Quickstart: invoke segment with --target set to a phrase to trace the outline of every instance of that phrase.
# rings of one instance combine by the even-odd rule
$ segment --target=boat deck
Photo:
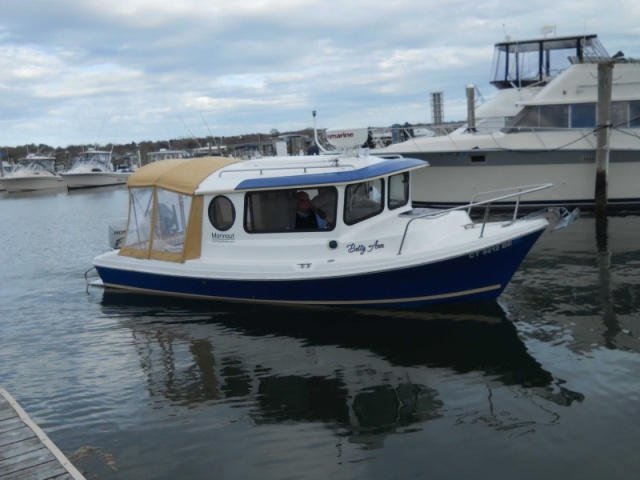
[[[81,480],[85,478],[72,464],[37,425],[32,421],[10,394],[0,387],[0,480],[28,479]]]

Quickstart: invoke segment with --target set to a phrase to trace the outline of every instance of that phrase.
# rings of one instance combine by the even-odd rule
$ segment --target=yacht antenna
[[[212,132],[203,114],[201,112],[201,116],[205,125],[207,128],[211,137],[212,138],[215,145],[218,150],[218,154],[221,155],[222,155],[221,149]]]
[[[316,125],[316,110],[312,111],[313,119],[314,140],[316,144],[316,145],[322,153],[328,153],[328,151],[322,146],[318,140],[317,130]]]
[[[202,146],[198,140],[193,134],[189,128],[185,123],[179,115],[178,117],[191,136],[196,142],[197,143],[199,148],[202,148]]]

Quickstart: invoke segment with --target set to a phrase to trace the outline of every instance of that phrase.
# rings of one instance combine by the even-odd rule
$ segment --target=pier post
[[[467,130],[470,132],[476,132],[475,111],[475,86],[471,84],[466,86],[467,110]]]
[[[597,122],[596,165],[595,192],[595,213],[597,218],[606,217],[608,197],[607,175],[609,159],[609,144],[611,121],[612,74],[613,70],[613,62],[603,62],[598,64],[598,89]]]

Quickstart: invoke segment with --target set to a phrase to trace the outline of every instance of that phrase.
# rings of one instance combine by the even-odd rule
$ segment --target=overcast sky
[[[2,0],[0,23],[0,147],[42,143],[57,147],[78,144],[122,143],[213,135],[222,136],[295,130],[313,126],[312,111],[317,110],[317,127],[356,126],[384,126],[396,123],[431,121],[430,93],[443,91],[445,121],[464,120],[466,110],[465,85],[474,83],[486,99],[494,94],[489,79],[494,44],[509,35],[514,39],[537,37],[544,25],[555,25],[556,35],[596,33],[610,54],[620,51],[640,59],[640,3],[636,0],[525,1],[335,0]]]

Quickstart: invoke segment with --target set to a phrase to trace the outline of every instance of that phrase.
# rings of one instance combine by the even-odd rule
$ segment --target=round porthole
[[[338,242],[335,240],[331,240],[328,245],[330,249],[336,249],[338,246]]]
[[[234,204],[225,196],[220,195],[213,198],[210,203],[208,209],[208,215],[211,225],[216,229],[220,231],[225,231],[231,228],[235,221],[236,214]]]

